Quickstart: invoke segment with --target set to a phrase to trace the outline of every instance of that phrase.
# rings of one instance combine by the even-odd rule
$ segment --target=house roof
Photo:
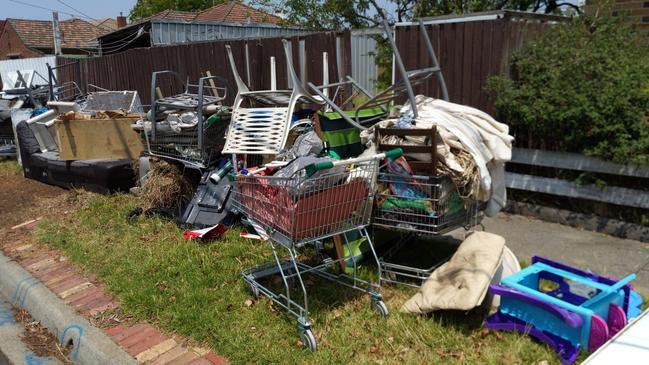
[[[40,20],[10,19],[6,19],[6,22],[12,26],[22,40],[28,47],[35,48],[54,48],[52,21]],[[96,26],[84,20],[78,19],[63,20],[59,22],[59,26],[61,34],[61,48],[90,48],[92,40],[107,32],[107,30]]]
[[[180,11],[168,9],[143,19],[140,22],[148,20],[157,19],[180,20],[191,21],[195,19],[197,13],[194,12]]]
[[[90,23],[98,27],[107,32],[109,31],[113,31],[118,29],[117,20],[114,18],[101,18],[103,19],[89,20],[89,24]]]
[[[276,24],[282,20],[281,18],[258,9],[249,6],[238,1],[231,1],[229,2],[214,6],[201,12],[199,12],[194,20],[198,21],[248,23],[246,22],[268,24]]]
[[[212,7],[200,12],[191,12],[172,10],[165,10],[142,20],[143,21],[157,19],[178,20],[204,22],[216,22],[247,23],[249,20],[251,23],[268,24],[277,24],[281,18],[258,9],[253,8],[238,1],[230,1]]]

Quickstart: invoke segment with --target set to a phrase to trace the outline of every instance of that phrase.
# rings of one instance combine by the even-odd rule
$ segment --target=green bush
[[[644,164],[649,163],[649,50],[646,46],[647,38],[637,33],[633,26],[624,18],[608,16],[596,18],[590,18],[583,16],[548,28],[539,37],[529,42],[512,56],[510,77],[496,76],[488,80],[486,90],[496,95],[495,103],[500,120],[510,125],[520,147],[577,152],[618,162]]]

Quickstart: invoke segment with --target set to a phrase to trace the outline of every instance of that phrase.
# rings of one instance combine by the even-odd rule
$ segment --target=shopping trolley
[[[378,258],[365,228],[370,222],[379,162],[386,157],[392,159],[400,156],[403,151],[396,149],[375,156],[311,164],[287,177],[231,174],[231,178],[236,181],[233,197],[235,208],[245,215],[252,225],[258,227],[262,237],[267,237],[273,253],[273,261],[242,272],[243,278],[255,297],[263,294],[298,319],[298,325],[302,342],[313,352],[317,347],[309,318],[308,294],[303,275],[308,273],[370,295],[373,307],[385,318],[389,313],[379,291],[379,284],[358,278],[355,261],[349,274],[334,271],[344,258],[323,257],[323,242],[326,238],[356,230],[366,237],[373,258],[378,266]],[[279,274],[285,290],[274,290],[263,283],[262,279]],[[315,257],[308,261],[301,257],[298,261],[298,248],[305,255],[307,246],[315,249]],[[291,283],[296,284],[298,295],[291,295]],[[344,241],[351,253],[350,242]]]
[[[446,176],[405,175],[381,171],[377,178],[378,191],[376,196],[372,222],[374,227],[395,231],[400,237],[391,241],[392,245],[380,258],[381,279],[386,282],[403,284],[418,287],[439,266],[450,258],[453,252],[440,248],[439,252],[444,251],[442,257],[434,257],[434,264],[416,265],[412,259],[414,255],[410,254],[405,261],[397,258],[404,247],[412,245],[414,240],[429,240],[433,237],[441,236],[461,227],[468,231],[480,223],[482,215],[479,201],[461,197],[454,183]]]

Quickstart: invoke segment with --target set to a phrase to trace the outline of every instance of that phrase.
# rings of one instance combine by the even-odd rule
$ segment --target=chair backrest
[[[252,91],[239,75],[230,45],[226,45],[226,50],[237,88],[237,94],[234,100],[232,118],[222,153],[249,154],[277,154],[283,149],[287,141],[295,108],[299,102],[318,104],[324,103],[306,92],[293,67],[292,56],[287,40],[282,40],[287,64],[288,74],[292,86],[292,90],[268,90]],[[262,107],[243,105],[243,100],[252,100]]]

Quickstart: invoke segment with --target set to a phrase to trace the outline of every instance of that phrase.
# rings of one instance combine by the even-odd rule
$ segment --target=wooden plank
[[[377,128],[378,134],[381,135],[390,135],[403,137],[408,136],[434,136],[434,132],[435,128],[430,128],[426,129],[420,128],[405,129],[393,128]]]
[[[401,145],[387,144],[379,143],[378,147],[380,151],[388,151],[397,148],[401,148],[405,154],[414,153],[428,153],[432,150],[430,146],[420,145]]]
[[[618,187],[608,187],[600,188],[594,185],[587,185],[581,186],[569,181],[557,179],[507,172],[506,175],[506,184],[507,188],[574,198],[601,202],[624,206],[649,209],[649,194],[645,191],[631,189]]]
[[[219,97],[218,90],[216,89],[216,85],[214,79],[209,79],[208,81],[210,85],[211,89],[210,90],[213,96],[218,97]],[[208,70],[206,71],[205,72],[207,77],[212,77],[212,75],[210,71]]]
[[[131,124],[138,118],[124,118],[122,119],[98,119],[59,121],[55,125],[59,142],[59,159],[65,160],[123,159],[136,160],[143,151],[143,145],[137,132],[133,131]]]
[[[343,246],[343,239],[342,235],[334,235],[333,238],[335,250],[337,255],[337,259],[339,259],[339,265],[342,273],[345,273],[346,263],[344,259],[345,258]],[[350,251],[350,255],[354,255],[351,253]]]
[[[575,153],[547,151],[534,149],[514,148],[512,152],[512,157],[511,162],[520,164],[573,170],[624,176],[644,178],[649,178],[649,166],[644,166],[624,165],[602,160],[598,158],[590,157]]]

